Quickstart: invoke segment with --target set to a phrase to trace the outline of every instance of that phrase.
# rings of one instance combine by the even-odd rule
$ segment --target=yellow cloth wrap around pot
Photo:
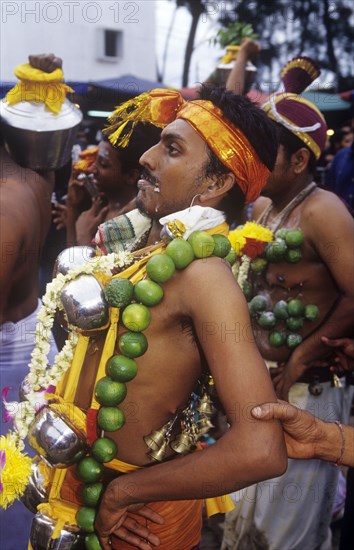
[[[34,68],[28,64],[23,64],[16,67],[14,73],[20,81],[7,94],[5,98],[9,105],[13,105],[22,101],[44,103],[48,111],[57,114],[61,111],[61,107],[65,100],[67,93],[75,91],[63,82],[64,78],[63,71],[59,68],[50,73],[45,72]]]

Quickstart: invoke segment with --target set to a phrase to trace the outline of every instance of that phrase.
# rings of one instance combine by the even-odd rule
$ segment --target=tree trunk
[[[329,12],[329,4],[328,0],[324,0],[324,15],[323,19],[326,30],[326,40],[328,59],[329,68],[336,74],[336,83],[338,88],[338,83],[340,75],[339,72],[338,64],[334,50],[333,43],[333,37],[332,26],[330,17]]]
[[[191,11],[192,17],[192,21],[190,29],[186,46],[184,61],[183,73],[182,82],[182,87],[187,87],[189,79],[189,74],[191,59],[193,53],[195,37],[199,19],[203,11],[202,9],[201,9]]]

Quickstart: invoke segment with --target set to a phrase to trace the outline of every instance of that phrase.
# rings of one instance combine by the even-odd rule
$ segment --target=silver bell
[[[96,252],[94,248],[90,246],[75,246],[64,249],[57,257],[55,263],[53,277],[54,277],[59,273],[65,275],[71,270],[84,265],[92,258],[96,256]]]
[[[21,502],[33,513],[37,513],[37,506],[42,503],[46,501],[48,496],[46,491],[43,485],[44,481],[44,478],[39,469],[38,465],[39,461],[33,461],[32,466],[31,464],[32,473],[30,477],[24,493],[20,498]]]
[[[84,550],[85,546],[83,538],[80,536],[80,532],[76,526],[65,526],[65,528],[61,530],[58,538],[53,539],[52,537],[55,526],[54,520],[40,513],[37,513],[32,520],[30,535],[30,543],[33,550]]]
[[[74,427],[67,418],[62,417],[55,411],[48,406],[42,408],[36,415],[28,430],[28,443],[41,457],[49,466],[59,468],[65,468],[77,462],[84,457],[87,451],[87,444],[85,436]]]
[[[65,285],[61,293],[61,300],[69,323],[83,330],[89,330],[98,329],[106,325],[109,318],[108,305],[105,299],[103,289],[100,284],[94,276],[82,274]]]

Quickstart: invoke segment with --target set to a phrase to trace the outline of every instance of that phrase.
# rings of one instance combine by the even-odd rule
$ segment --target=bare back
[[[16,322],[30,314],[37,307],[38,293],[38,277],[40,254],[49,228],[51,216],[51,194],[54,186],[41,176],[31,170],[19,167],[11,158],[2,146],[0,152],[0,161],[1,173],[0,177],[1,223],[0,229],[1,247],[1,272],[0,277],[1,291],[1,323],[9,321]]]

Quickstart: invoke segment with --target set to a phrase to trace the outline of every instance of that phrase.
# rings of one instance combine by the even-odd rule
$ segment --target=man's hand
[[[32,67],[43,71],[49,73],[53,72],[56,68],[62,69],[62,58],[57,57],[53,54],[40,54],[38,55],[29,55],[28,59],[29,63]]]
[[[108,211],[108,207],[102,204],[102,197],[99,196],[94,198],[92,202],[92,206],[87,210],[82,213],[77,220],[76,225],[77,244],[82,245],[89,244],[92,240],[96,233],[99,225],[105,220],[106,215]]]
[[[295,360],[292,355],[287,363],[276,368],[272,368],[271,371],[273,383],[277,396],[282,399],[287,400],[291,386],[302,376],[307,369],[307,365],[304,364]]]
[[[136,515],[142,517],[157,524],[164,524],[164,519],[159,514],[146,505],[142,504],[137,504],[126,506],[121,506],[119,502],[114,499],[115,491],[108,488],[103,498],[96,518],[95,527],[101,543],[103,550],[111,550],[110,539],[112,535],[141,550],[151,550],[151,545],[155,546],[159,546],[160,542],[159,538],[155,535],[146,527],[131,516]]]
[[[316,458],[316,446],[324,435],[323,431],[321,428],[322,421],[316,419],[313,415],[290,404],[279,400],[278,403],[267,403],[256,407],[250,412],[255,418],[263,420],[271,420],[276,419],[281,421],[284,433],[287,450],[289,458],[306,459]]]

